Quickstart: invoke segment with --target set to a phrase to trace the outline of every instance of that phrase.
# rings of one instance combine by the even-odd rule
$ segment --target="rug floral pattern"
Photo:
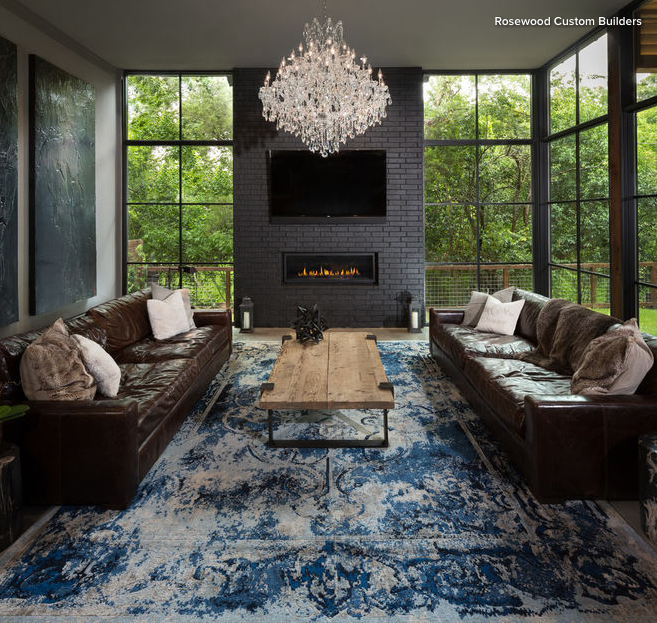
[[[279,350],[275,343],[236,343],[234,353],[141,486],[132,507],[123,512],[84,507],[62,507],[28,548],[0,574],[0,621],[87,620],[134,621],[392,621],[655,621],[657,610],[657,557],[616,518],[590,501],[540,506],[461,395],[429,357],[426,342],[383,342],[378,345],[390,381],[394,383],[397,408],[391,412],[389,449],[269,449],[266,444],[266,412],[257,409],[260,383],[266,380]],[[380,411],[278,413],[275,436],[355,437],[380,434]]]

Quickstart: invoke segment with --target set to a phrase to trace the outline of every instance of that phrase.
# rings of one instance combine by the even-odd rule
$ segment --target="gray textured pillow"
[[[20,373],[23,390],[28,400],[92,400],[96,392],[96,383],[85,367],[76,341],[72,339],[62,319],[58,319],[49,329],[27,347],[20,361]]]
[[[151,284],[152,298],[156,300],[165,300],[175,292],[180,291],[181,292],[186,313],[189,324],[188,329],[194,329],[196,326],[193,320],[193,311],[191,307],[191,303],[189,289],[185,288],[178,290],[172,290],[155,283]]]
[[[635,318],[626,321],[623,325],[600,336],[591,341],[581,357],[580,364],[573,377],[570,390],[576,394],[591,395],[634,394],[646,375],[653,366],[654,358],[652,352],[643,339]]]
[[[462,325],[475,327],[478,323],[487,301],[490,296],[491,296],[503,303],[507,303],[511,302],[515,287],[511,286],[490,295],[482,292],[473,291],[469,302],[465,310]]]
[[[107,397],[113,398],[117,396],[121,377],[121,370],[110,354],[103,349],[99,344],[81,335],[73,335],[72,338],[76,341],[79,346],[82,359],[87,370],[94,378],[97,384],[98,392]]]

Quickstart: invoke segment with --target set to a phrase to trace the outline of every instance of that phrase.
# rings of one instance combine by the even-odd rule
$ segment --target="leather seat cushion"
[[[467,360],[464,372],[468,379],[511,430],[524,438],[525,428],[524,400],[526,395],[571,395],[571,377],[556,373],[527,362],[509,359],[478,357]]]
[[[138,406],[138,442],[140,446],[152,431],[165,419],[188,388],[194,385],[199,369],[197,363],[189,359],[177,359],[175,360],[146,363],[128,363],[120,365],[121,373],[121,382],[117,399],[125,398],[136,401]]]
[[[227,326],[209,325],[194,329],[165,340],[156,340],[150,336],[124,348],[114,355],[117,363],[151,363],[176,359],[195,359],[201,369],[212,359],[215,354],[227,346],[230,338]]]
[[[521,353],[533,350],[536,346],[526,339],[515,335],[510,336],[491,333],[478,332],[474,328],[451,324],[440,324],[435,326],[431,336],[441,348],[449,355],[452,360],[460,369],[464,368],[466,359],[480,356],[502,358],[511,358]]]

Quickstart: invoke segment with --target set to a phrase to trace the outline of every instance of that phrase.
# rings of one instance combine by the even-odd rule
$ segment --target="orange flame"
[[[353,277],[361,275],[356,267],[352,267],[345,269],[336,270],[324,267],[324,265],[320,265],[319,270],[309,270],[304,266],[303,270],[297,273],[297,277]]]

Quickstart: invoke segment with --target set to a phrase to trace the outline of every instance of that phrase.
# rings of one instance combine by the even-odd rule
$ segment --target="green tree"
[[[425,212],[426,259],[430,262],[453,263],[476,262],[478,237],[480,242],[481,259],[486,262],[531,261],[531,151],[528,145],[509,145],[457,146],[434,146],[425,148],[425,202],[452,205],[427,205]],[[479,76],[476,85],[474,76],[432,76],[425,90],[425,137],[429,139],[474,139],[477,135],[483,139],[529,138],[531,90],[527,75]],[[479,93],[479,117],[477,130],[476,97]],[[502,203],[523,205],[489,205]],[[479,201],[478,216],[475,205]]]
[[[231,262],[233,258],[232,208],[233,196],[233,155],[231,145],[189,146],[138,146],[128,146],[128,232],[130,240],[143,241],[135,248],[133,260],[163,263],[178,263],[181,251],[180,229],[182,229],[182,262],[187,263],[216,263]],[[134,75],[128,77],[128,139],[157,141],[186,140],[210,140],[227,141],[232,139],[232,90],[225,76],[188,76]],[[135,281],[134,288],[144,285]],[[135,280],[140,271],[133,271]]]

